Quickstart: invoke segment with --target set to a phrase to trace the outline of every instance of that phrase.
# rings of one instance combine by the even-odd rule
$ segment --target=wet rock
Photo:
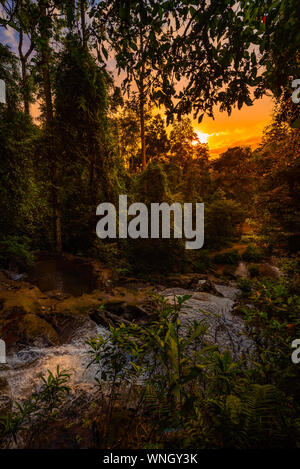
[[[68,311],[57,311],[49,306],[47,309],[43,307],[35,314],[29,313],[20,307],[14,307],[3,311],[0,315],[0,336],[5,340],[8,352],[14,350],[18,350],[24,346],[40,345],[43,346],[50,346],[68,343],[83,327],[88,326],[89,318],[87,314],[81,314]]]
[[[205,280],[207,276],[203,274],[196,274],[192,273],[194,274],[183,274],[171,275],[162,279],[161,280],[161,284],[162,283],[168,287],[173,287],[177,288],[177,287],[185,289],[192,289],[197,288],[198,284],[200,280]]]
[[[79,267],[87,267],[91,269],[92,274],[94,277],[94,288],[97,289],[105,288],[109,287],[110,288],[116,283],[118,279],[118,275],[116,271],[104,265],[100,260],[92,258],[88,258],[75,256],[70,254],[64,253],[63,258],[72,262],[77,263]]]
[[[223,294],[218,290],[213,282],[209,280],[200,280],[197,287],[196,286],[196,291],[210,293],[217,296],[223,296]]]
[[[19,281],[23,279],[25,275],[24,273],[20,273],[7,270],[3,270],[3,272],[9,280]]]
[[[263,263],[258,265],[259,273],[260,277],[266,277],[271,278],[276,280],[280,278],[281,277],[281,273],[279,268],[276,266],[267,263]]]
[[[105,304],[105,310],[127,320],[131,321],[135,320],[139,322],[147,321],[148,317],[148,313],[144,307],[133,304],[129,304],[125,302],[109,302]]]
[[[223,297],[228,298],[232,300],[236,300],[239,296],[241,292],[236,286],[236,283],[234,282],[229,282],[231,283],[225,285],[223,284],[215,284],[215,287],[216,289]]]
[[[191,298],[186,301],[180,313],[180,318],[184,330],[196,320],[197,322],[204,321],[207,325],[208,329],[206,335],[206,339],[212,344],[217,345],[220,351],[223,352],[228,349],[232,354],[235,359],[237,359],[244,355],[246,356],[255,350],[254,343],[244,334],[244,323],[242,319],[234,314],[234,310],[235,302],[234,297],[238,294],[238,290],[232,286],[216,285],[216,288],[222,289],[223,297],[218,296],[205,292],[194,292],[187,290],[178,288],[174,289],[168,289],[162,292],[162,294],[168,302],[173,303],[176,296],[191,295]]]
[[[125,324],[129,324],[129,321],[114,314],[109,312],[110,311],[100,310],[92,310],[89,312],[89,316],[91,320],[95,322],[96,324],[108,328],[111,326],[115,326],[122,323],[122,322]]]
[[[271,278],[277,280],[281,277],[281,273],[279,268],[277,266],[267,262],[262,262],[264,263],[260,263],[250,264],[256,267],[257,267],[259,277],[264,277]],[[237,268],[234,273],[236,277],[241,277],[245,278],[250,276],[249,267],[249,263],[244,262],[240,262]]]
[[[0,318],[0,335],[6,343],[7,349],[8,352],[21,346],[38,344],[50,346],[59,344],[59,338],[53,327],[42,318],[35,314],[26,312],[22,307],[15,306],[2,312]]]
[[[239,276],[236,274],[237,270],[235,266],[229,265],[227,265],[223,267],[222,275],[226,277],[227,278],[234,280]]]
[[[60,343],[65,343],[70,341],[76,335],[77,331],[83,327],[89,319],[86,315],[75,314],[69,311],[45,311],[39,315],[50,324],[56,332],[59,338]]]
[[[36,262],[32,268],[28,273],[28,280],[31,284],[37,285],[41,292],[49,292],[51,299],[58,300],[63,299],[65,295],[70,295],[75,297],[79,297],[87,293],[91,293],[97,289],[110,289],[116,283],[118,276],[114,270],[109,268],[96,259],[81,257],[65,253],[61,254],[57,254],[41,252],[36,254]]]
[[[244,262],[240,262],[237,267],[235,271],[235,276],[238,277],[244,278],[249,276],[249,272],[247,264]]]
[[[10,281],[7,283],[0,282],[0,296],[2,300],[2,312],[0,315],[0,320],[5,310],[9,310],[14,307],[20,307],[25,311],[29,313],[36,313],[40,309],[41,295],[40,290],[36,287],[34,287],[28,283],[22,281],[22,282]],[[49,301],[48,296],[43,303],[45,305],[45,301]]]
[[[151,308],[150,304],[144,306],[146,307],[133,304],[129,304],[125,302],[120,302],[109,302],[105,303],[104,307],[96,310],[92,309],[89,313],[89,317],[97,324],[107,327],[118,324],[122,323],[128,324],[133,321],[142,324],[149,322],[151,318]]]

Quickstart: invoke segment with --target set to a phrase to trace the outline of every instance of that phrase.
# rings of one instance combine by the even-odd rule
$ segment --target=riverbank
[[[12,280],[7,273],[0,273],[0,334],[7,343],[7,364],[0,371],[0,383],[2,383],[1,414],[5,413],[13,407],[15,402],[21,402],[33,392],[37,391],[41,383],[39,376],[48,374],[49,369],[53,374],[57,368],[70,371],[70,394],[67,399],[62,417],[61,425],[55,424],[56,436],[51,445],[67,445],[65,447],[87,447],[86,434],[81,445],[76,440],[80,426],[91,404],[96,408],[99,404],[96,383],[97,367],[90,365],[89,348],[86,342],[92,337],[105,336],[109,331],[109,326],[134,321],[141,325],[151,324],[155,316],[155,297],[162,296],[172,305],[176,297],[188,296],[180,314],[180,320],[185,331],[194,321],[207,323],[207,332],[205,338],[209,344],[216,345],[221,353],[229,350],[235,361],[248,356],[254,351],[254,345],[244,332],[244,321],[235,313],[240,292],[232,275],[228,278],[213,271],[207,274],[182,274],[153,278],[153,282],[128,277],[118,278],[113,272],[110,277],[106,269],[106,283],[102,282],[101,286],[78,296],[66,293],[64,280],[68,284],[69,269],[62,269],[57,284],[58,288],[43,292],[36,286],[24,280]],[[73,420],[76,431],[64,432],[68,421]],[[77,279],[80,283],[80,268]],[[98,265],[99,276],[103,277]],[[61,433],[65,434],[64,438],[60,438]],[[85,268],[89,267],[85,259]],[[239,265],[236,269],[238,278]],[[60,258],[58,266],[62,266]],[[49,445],[44,440],[43,445]],[[50,279],[53,285],[54,278]]]

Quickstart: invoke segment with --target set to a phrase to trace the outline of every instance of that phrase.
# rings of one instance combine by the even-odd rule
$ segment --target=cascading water
[[[0,372],[0,376],[4,376],[8,380],[12,399],[16,401],[22,400],[38,389],[41,383],[39,375],[47,375],[49,370],[54,373],[58,365],[61,370],[68,370],[71,375],[70,383],[71,389],[70,400],[84,394],[86,399],[92,398],[95,392],[95,377],[98,369],[97,365],[88,366],[90,359],[88,352],[89,348],[86,342],[88,338],[100,335],[106,335],[108,331],[103,327],[97,325],[92,321],[87,321],[84,327],[80,328],[70,342],[64,345],[49,347],[29,347],[7,356],[8,369]],[[244,324],[242,319],[232,313],[235,301],[239,291],[235,285],[226,285],[216,284],[215,287],[220,296],[204,292],[200,292],[176,288],[170,288],[159,293],[170,302],[174,301],[174,296],[192,295],[190,299],[184,304],[180,317],[183,325],[187,325],[195,320],[198,321],[205,320],[209,327],[207,335],[207,339],[213,344],[217,344],[220,350],[224,351],[228,348],[235,358],[248,354],[255,349],[250,339],[243,334]]]
[[[216,291],[223,296],[218,296],[204,292],[195,292],[178,288],[174,289],[168,289],[160,293],[169,301],[174,302],[174,296],[191,295],[191,298],[186,301],[181,311],[180,317],[182,324],[187,326],[195,321],[200,322],[202,319],[208,326],[207,339],[213,344],[217,344],[222,353],[228,348],[235,359],[239,359],[242,355],[247,356],[254,350],[254,344],[244,333],[244,323],[242,319],[232,313],[235,301],[240,291],[235,286],[215,284]]]
[[[77,331],[76,335],[70,343],[58,346],[50,347],[32,347],[21,350],[7,357],[7,361],[9,369],[4,372],[9,384],[11,392],[11,396],[14,401],[22,400],[38,389],[41,384],[40,375],[46,376],[49,370],[54,374],[58,365],[61,370],[70,372],[70,376],[71,397],[79,393],[84,391],[93,393],[95,381],[95,377],[97,370],[97,365],[88,366],[90,362],[89,352],[89,347],[85,342],[90,338],[99,335],[104,335],[108,332],[105,328],[89,322],[87,326]]]

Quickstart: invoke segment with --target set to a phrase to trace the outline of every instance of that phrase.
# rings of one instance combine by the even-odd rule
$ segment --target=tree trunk
[[[22,49],[23,45],[23,32],[24,31],[20,30],[19,39],[18,51],[21,64],[22,89],[23,100],[24,106],[24,112],[28,115],[30,114],[29,99],[28,79],[27,76],[27,54],[24,56]]]
[[[24,110],[27,115],[30,115],[29,93],[28,86],[28,80],[26,66],[26,61],[23,57],[21,60],[22,82],[23,92]]]
[[[49,65],[48,40],[46,45],[42,47],[42,52],[41,54],[42,58],[42,62],[41,64],[42,68],[42,72],[43,86],[45,102],[46,118],[46,125],[48,128],[52,128],[53,118],[52,94],[51,87]]]
[[[146,152],[145,133],[145,124],[144,105],[144,96],[143,92],[141,93],[140,94],[140,130],[141,146],[142,166],[143,170],[147,169],[146,168]]]
[[[57,182],[57,168],[56,163],[54,160],[51,170],[51,184],[52,200],[53,222],[53,231],[55,243],[55,250],[60,253],[62,250],[61,226],[61,222],[59,210],[58,197],[56,184]]]
[[[41,34],[43,42],[41,49],[41,58],[42,76],[44,96],[45,100],[46,118],[46,126],[48,130],[50,140],[52,140],[53,114],[52,96],[49,65],[49,38],[46,30],[43,30]],[[50,157],[52,161],[51,166],[51,183],[52,205],[53,231],[54,247],[57,252],[62,252],[61,224],[58,198],[57,183],[57,166],[56,157],[53,153],[53,145],[49,142]],[[46,3],[44,1],[42,12],[43,16],[47,15]]]
[[[19,57],[21,64],[22,89],[23,102],[24,106],[24,112],[28,115],[30,115],[30,111],[29,98],[30,98],[28,82],[27,71],[27,61],[34,47],[32,41],[28,49],[26,53],[27,54],[23,54],[23,45],[24,33],[22,29],[22,24],[20,24],[19,41],[18,47]],[[23,4],[22,0],[20,0],[19,7],[21,15],[22,14]]]
[[[90,199],[91,205],[93,208],[96,202],[95,189],[95,173],[96,153],[96,144],[91,145],[90,154],[90,158],[89,179],[89,185]]]
[[[143,59],[144,46],[143,41],[143,35],[141,29],[140,36],[140,58],[142,62],[142,66],[139,83],[139,98],[140,120],[140,129],[141,149],[141,153],[142,167],[144,171],[146,168],[146,153],[145,130],[145,86],[144,82],[145,72],[145,65]]]
[[[82,36],[82,40],[83,46],[86,46],[87,44],[86,24],[85,13],[85,0],[80,0],[80,8],[81,22]]]

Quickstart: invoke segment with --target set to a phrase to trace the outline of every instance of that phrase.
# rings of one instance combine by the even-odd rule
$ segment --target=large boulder
[[[200,280],[197,286],[196,291],[201,292],[209,293],[216,296],[224,296],[217,289],[215,285],[211,280],[207,279],[208,280]]]
[[[190,274],[180,274],[167,276],[161,279],[161,283],[169,288],[170,287],[177,287],[185,289],[192,289],[196,288],[200,280],[205,279],[207,275],[201,274],[197,274],[194,273]]]
[[[6,343],[7,351],[24,346],[33,345],[43,345],[45,346],[56,345],[60,343],[59,337],[53,326],[44,319],[33,313],[28,313],[21,307],[17,306],[4,310],[0,313],[0,336]]]
[[[75,334],[90,321],[89,316],[69,311],[58,311],[47,308],[42,308],[38,313],[28,313],[21,307],[14,307],[0,312],[0,336],[6,343],[8,353],[11,351],[27,346],[37,345],[38,346],[52,346],[57,345],[71,341]]]
[[[88,315],[77,314],[73,312],[69,311],[53,311],[49,310],[42,313],[40,313],[42,318],[47,321],[47,323],[51,325],[56,332],[59,338],[60,343],[66,343],[70,341],[74,336],[82,327],[86,325],[89,320]]]

